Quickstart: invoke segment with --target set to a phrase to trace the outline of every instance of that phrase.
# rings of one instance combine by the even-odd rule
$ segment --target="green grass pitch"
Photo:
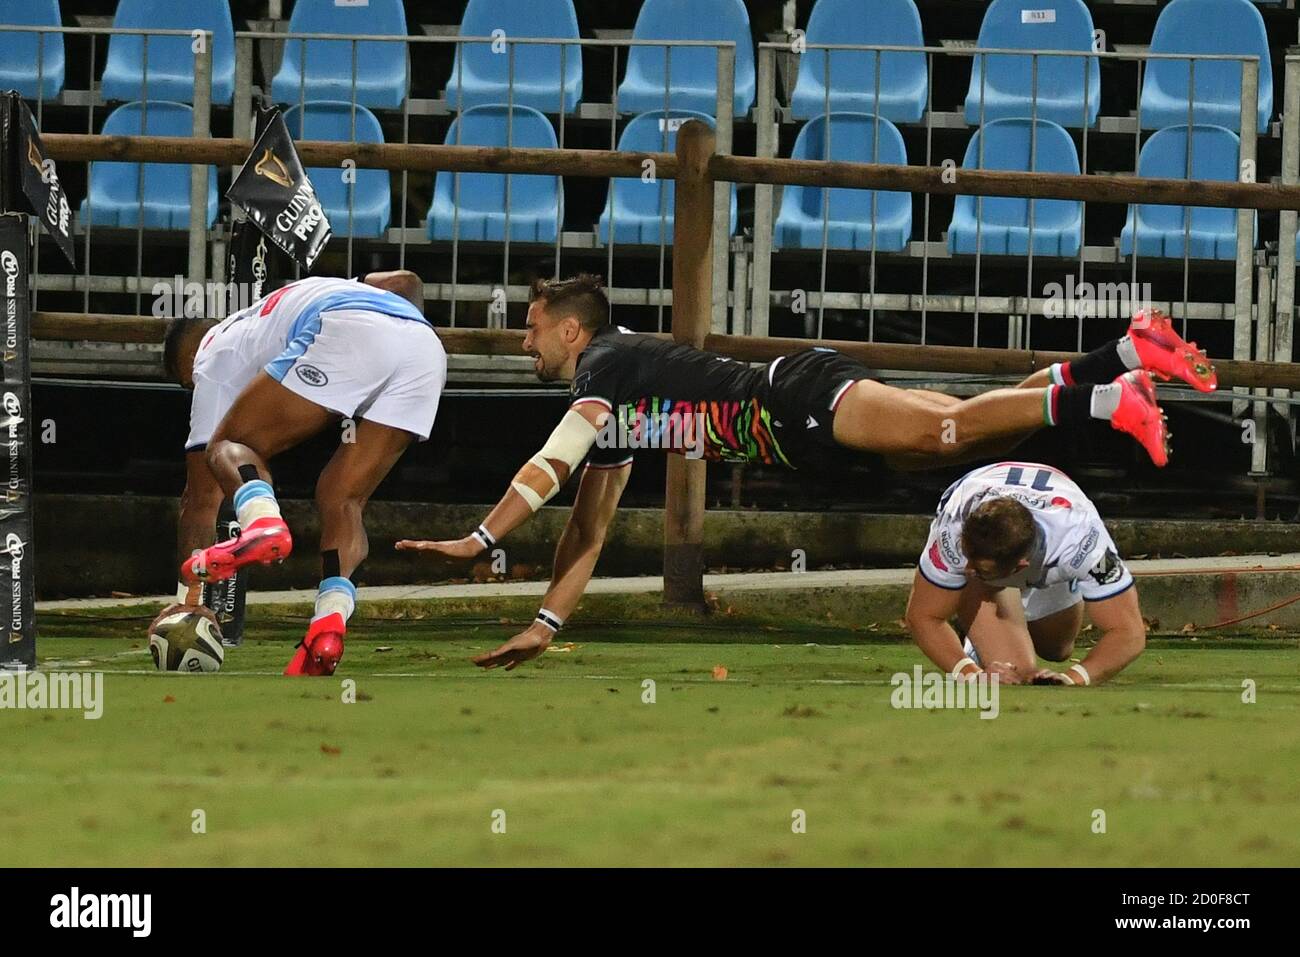
[[[105,671],[102,719],[67,711],[0,710],[1,866],[48,865],[1290,865],[1300,856],[1299,677],[1294,638],[1154,640],[1142,658],[1112,685],[1090,689],[1002,688],[999,718],[982,721],[976,711],[895,710],[889,677],[922,661],[912,645],[841,629],[646,622],[572,627],[562,636],[575,644],[510,673],[477,671],[467,659],[513,633],[497,622],[357,622],[338,675],[324,680],[279,677],[301,623],[288,618],[250,621],[256,639],[229,651],[220,675],[181,676],[153,673],[141,622],[45,619],[40,649],[44,668]],[[1255,681],[1257,702],[1243,703],[1243,679]],[[343,678],[355,680],[356,703],[345,703]],[[644,679],[655,681],[655,702],[644,703]],[[206,833],[194,833],[195,811],[202,811]]]

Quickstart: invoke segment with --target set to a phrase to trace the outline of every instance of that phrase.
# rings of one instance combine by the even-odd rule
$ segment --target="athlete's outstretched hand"
[[[472,659],[473,663],[487,670],[503,665],[507,671],[512,670],[519,664],[532,659],[543,653],[551,643],[554,633],[548,628],[539,624],[534,624],[494,650],[477,656]]]
[[[468,536],[463,539],[439,541],[417,540],[401,540],[395,543],[395,549],[400,550],[434,552],[453,559],[468,559],[476,556],[483,551],[483,545],[475,538]]]

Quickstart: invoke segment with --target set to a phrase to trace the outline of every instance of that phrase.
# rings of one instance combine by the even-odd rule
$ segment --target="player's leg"
[[[347,620],[354,606],[355,590],[350,577],[369,551],[362,514],[369,497],[413,440],[429,438],[446,378],[446,355],[431,327],[409,321],[359,317],[365,321],[348,329],[371,329],[366,337],[372,368],[370,392],[352,406],[359,421],[353,434],[345,438],[318,480],[316,499],[321,521],[322,580],[312,623],[285,674],[332,674],[341,656]],[[337,370],[343,362],[332,363]]]
[[[1040,657],[1052,661],[1062,661],[1068,659],[1083,623],[1083,604],[1076,582],[1061,582],[1047,588],[1031,590],[1024,600],[1024,611],[1035,650]]]
[[[221,421],[208,445],[207,460],[210,468],[225,493],[232,496],[246,480],[246,467],[252,466],[255,476],[269,481],[268,460],[323,430],[339,416],[328,409],[297,394],[262,371],[245,388]]]
[[[1011,588],[1000,589],[987,599],[983,589],[968,587],[963,590],[958,610],[958,619],[975,654],[971,655],[986,669],[997,661],[1009,664],[1026,677],[1037,669],[1033,643],[1025,618],[1019,591]]]
[[[1080,429],[1093,419],[1108,420],[1114,428],[1137,438],[1158,466],[1167,463],[1166,427],[1148,374],[1135,371],[1108,385],[1051,386],[1040,389],[998,389],[952,404],[937,402],[923,392],[894,388],[866,378],[855,382],[844,391],[834,412],[833,437],[840,446],[883,454],[927,458],[935,465],[967,458],[979,450],[1009,439],[1022,438],[1046,425]]]
[[[292,550],[292,538],[282,518],[270,481],[267,460],[325,429],[337,415],[326,408],[292,392],[264,372],[259,372],[234,401],[208,443],[206,461],[223,492],[232,498],[242,533],[237,538],[211,546],[182,563],[181,578],[186,583],[220,581],[234,574],[241,567],[255,562],[268,563],[286,558]]]
[[[1075,360],[1051,365],[1032,374],[1019,384],[1018,388],[1043,388],[1051,385],[1108,384],[1131,370],[1144,370],[1164,381],[1180,379],[1199,391],[1210,392],[1217,388],[1217,377],[1213,364],[1195,342],[1187,342],[1177,334],[1169,317],[1159,310],[1141,310],[1134,315],[1126,336],[1109,342]]]
[[[1050,661],[1066,661],[1074,650],[1074,644],[1083,624],[1083,603],[1080,601],[1069,607],[1028,623],[1036,652],[1040,657]]]
[[[354,440],[342,442],[319,478],[315,491],[321,529],[322,576],[312,620],[305,637],[285,670],[286,675],[332,675],[342,655],[346,624],[354,609],[356,592],[351,577],[368,553],[368,541],[363,522],[363,511],[372,493],[416,437],[411,432],[363,419],[356,426]]]

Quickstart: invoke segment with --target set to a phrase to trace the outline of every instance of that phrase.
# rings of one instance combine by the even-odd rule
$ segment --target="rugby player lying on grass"
[[[1145,631],[1133,578],[1124,565],[1094,505],[1063,472],[1037,463],[1006,462],[976,469],[954,483],[942,496],[912,587],[904,620],[918,646],[938,667],[956,676],[971,677],[987,669],[1005,683],[1088,685],[1107,680],[1132,662],[1145,647]],[[1084,604],[1101,637],[1085,658],[1062,672],[1037,666],[1036,656],[1059,663],[1069,659],[1082,625]],[[955,617],[966,634],[965,646],[949,621]]]
[[[164,360],[170,374],[193,392],[190,435],[186,444],[186,485],[181,501],[178,543],[181,565],[177,602],[162,613],[197,609],[199,584],[228,578],[245,565],[284,560],[294,545],[271,487],[268,460],[348,417],[358,420],[322,472],[316,486],[322,573],[313,619],[284,672],[290,675],[332,675],[342,655],[345,628],[355,604],[354,570],[365,559],[369,546],[361,514],[370,496],[411,442],[430,435],[446,378],[446,354],[423,310],[423,284],[413,272],[370,273],[363,282],[314,276],[289,284],[213,326],[198,319],[174,320],[166,335]],[[232,496],[242,532],[236,539],[212,545],[217,512],[225,496]]]
[[[609,304],[597,277],[582,275],[570,280],[535,283],[523,347],[534,358],[536,374],[543,381],[570,380],[571,406],[540,452],[521,468],[502,499],[473,534],[451,541],[398,541],[397,549],[427,551],[462,560],[474,557],[529,519],[587,459],[573,509],[557,547],[551,584],[534,624],[499,648],[474,660],[480,665],[512,667],[541,653],[578,603],[589,580],[631,469],[630,447],[644,445],[646,417],[676,419],[686,447],[698,445],[706,459],[757,462],[800,468],[828,468],[852,453],[878,453],[895,468],[933,467],[998,454],[1046,424],[1079,430],[1098,418],[1138,440],[1159,466],[1167,462],[1166,425],[1148,371],[1179,377],[1205,392],[1215,388],[1214,370],[1202,352],[1178,338],[1162,314],[1138,314],[1128,335],[1072,362],[1041,370],[1013,389],[999,389],[965,400],[926,391],[895,388],[879,383],[869,368],[831,349],[808,349],[757,367],[609,324]],[[612,413],[621,427],[605,428]]]

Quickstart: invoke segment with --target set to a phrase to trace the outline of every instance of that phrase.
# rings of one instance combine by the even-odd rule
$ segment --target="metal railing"
[[[898,257],[921,260],[920,295],[877,290],[879,252],[874,224],[877,197],[874,193],[867,291],[837,292],[826,289],[827,262],[865,255],[861,252],[832,251],[827,243],[829,191],[822,190],[823,238],[819,252],[820,287],[800,298],[807,309],[807,335],[821,336],[827,306],[867,313],[867,340],[874,340],[876,310],[920,313],[916,333],[923,344],[929,340],[931,313],[970,315],[972,342],[978,344],[980,316],[992,313],[1024,317],[1012,325],[1010,346],[1030,341],[1033,316],[1043,314],[1045,298],[1035,285],[1034,233],[1035,204],[1029,205],[1027,254],[1020,258],[984,253],[982,197],[976,199],[976,242],[973,256],[974,294],[931,294],[931,261],[952,259],[943,243],[932,241],[933,226],[929,193],[923,198],[921,233]],[[1140,94],[1146,62],[1153,60],[1191,61],[1189,88],[1194,89],[1197,61],[1229,61],[1241,63],[1242,83],[1238,172],[1253,179],[1256,161],[1258,58],[1241,56],[1202,56],[1094,51],[1032,51],[1009,49],[802,44],[805,50],[822,50],[824,114],[833,112],[830,76],[832,51],[874,53],[874,76],[864,76],[857,89],[875,97],[878,112],[883,54],[923,54],[926,58],[927,100],[923,118],[926,166],[935,165],[934,129],[967,126],[947,114],[935,114],[932,97],[936,56],[987,61],[990,56],[1029,58],[1035,88],[1040,57],[1069,58],[1080,63],[1082,107],[1079,119],[1082,171],[1088,171],[1090,141],[1100,134],[1092,132],[1089,65],[1101,60],[1136,62],[1135,92]],[[1188,319],[1231,319],[1234,323],[1234,357],[1251,355],[1255,264],[1253,211],[1238,211],[1233,299],[1231,304],[1195,301],[1191,295],[1190,208],[1183,208],[1182,296],[1156,301],[1185,325]],[[767,335],[772,305],[791,303],[791,291],[770,289],[776,196],[773,186],[758,185],[755,196],[751,312],[744,330]],[[792,44],[766,43],[758,45],[757,155],[776,156],[779,130],[776,92],[778,56],[795,57]],[[1087,204],[1080,205],[1080,249],[1072,274],[1076,289],[1085,287],[1089,264],[1120,266],[1128,259],[1129,286],[1138,289],[1140,216],[1133,215],[1132,254],[1122,257],[1117,246],[1086,246]],[[997,266],[1024,261],[1023,297],[1003,286],[990,295],[981,287],[991,261]],[[1033,89],[1025,115],[1031,122],[1031,169],[1037,158],[1038,98]],[[1136,173],[1142,141],[1141,95],[1131,127],[1134,135],[1133,168]],[[978,129],[985,125],[988,68],[980,70]],[[830,156],[831,123],[823,123],[823,156]],[[1083,347],[1083,315],[1078,313],[1075,332],[1075,348]],[[1186,168],[1191,176],[1194,136],[1186,136]],[[984,137],[980,136],[977,168],[984,168]],[[1189,97],[1186,127],[1197,126]],[[1059,260],[1050,262],[1054,278],[1062,278]],[[957,177],[963,172],[953,157],[947,159]],[[1129,125],[1100,122],[1098,127]],[[880,124],[872,125],[878,143]],[[945,117],[937,128],[936,116]]]

